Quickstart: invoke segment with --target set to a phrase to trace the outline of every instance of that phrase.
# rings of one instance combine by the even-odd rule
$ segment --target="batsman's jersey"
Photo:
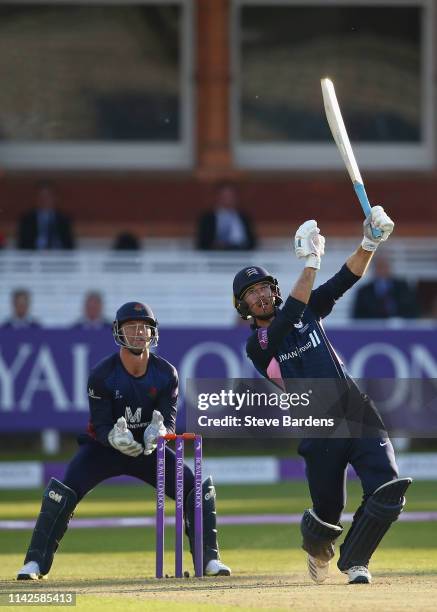
[[[120,355],[116,353],[104,359],[91,371],[88,381],[88,391],[90,414],[90,418],[88,426],[88,435],[97,440],[105,446],[109,446],[107,436],[119,417],[125,417],[128,427],[137,442],[142,442],[144,430],[151,421],[153,411],[158,410],[163,415],[165,428],[171,433],[175,431],[178,393],[178,377],[176,369],[167,360],[150,353],[146,372],[143,376],[135,377],[128,373],[121,362]]]
[[[312,292],[308,305],[290,296],[278,311],[273,321],[268,328],[257,328],[247,342],[247,353],[256,368],[263,376],[273,379],[302,378],[323,378],[327,379],[347,377],[344,365],[329,341],[320,321],[330,313],[337,299],[359,279],[344,265],[339,272]]]

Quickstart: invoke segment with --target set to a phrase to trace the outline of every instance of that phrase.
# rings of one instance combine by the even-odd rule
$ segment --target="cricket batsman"
[[[80,447],[67,468],[63,481],[51,478],[43,495],[41,509],[22,568],[18,572],[17,580],[37,580],[47,575],[53,563],[53,558],[74,511],[81,499],[99,483],[114,476],[127,475],[138,478],[156,488],[156,448],[158,437],[175,431],[178,393],[178,377],[176,369],[166,360],[150,352],[150,348],[158,344],[158,323],[150,307],[140,302],[129,302],[119,307],[113,326],[113,336],[120,350],[104,359],[91,371],[88,381],[90,416],[87,433],[78,437]],[[203,483],[203,506],[204,576],[230,575],[231,570],[221,562],[217,540],[215,492],[212,480],[209,476]],[[184,470],[184,491],[185,525],[192,555],[194,555],[194,474],[186,464]],[[175,453],[167,446],[165,450],[166,476],[166,495],[175,499]]]
[[[376,249],[393,232],[394,224],[381,206],[374,206],[364,222],[364,236],[360,245],[343,266],[329,281],[312,290],[324,254],[325,238],[321,235],[316,220],[305,221],[297,230],[294,244],[295,254],[304,264],[304,268],[282,307],[283,302],[277,280],[263,267],[248,266],[236,274],[233,284],[234,305],[243,319],[253,319],[253,332],[247,342],[247,353],[256,368],[264,377],[272,379],[317,378],[345,380],[363,406],[365,413],[380,417],[371,400],[360,392],[330,342],[321,322],[332,310],[337,300],[363,276]],[[311,579],[318,584],[324,582],[328,576],[329,564],[334,555],[334,544],[344,531],[340,521],[345,504],[345,483],[348,462],[354,467],[363,487],[363,501],[355,513],[352,524],[340,548],[338,568],[347,575],[349,584],[370,583],[372,578],[367,565],[379,543],[394,521],[398,519],[405,503],[404,495],[411,482],[410,478],[399,478],[392,444],[388,438],[305,438],[300,441],[298,452],[305,460],[307,478],[313,506],[304,512],[301,522],[304,549],[308,555],[308,569]],[[381,234],[377,239],[372,235],[372,228],[378,228]],[[317,338],[317,343],[309,342],[310,337]]]

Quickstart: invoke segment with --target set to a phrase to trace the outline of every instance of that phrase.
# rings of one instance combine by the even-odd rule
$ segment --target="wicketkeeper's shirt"
[[[128,373],[121,362],[120,355],[116,353],[104,359],[91,371],[88,381],[88,391],[90,414],[90,418],[88,426],[88,435],[109,447],[107,436],[119,417],[125,417],[128,427],[137,442],[142,442],[144,431],[152,419],[153,410],[158,410],[163,416],[165,426],[168,432],[175,432],[178,392],[178,376],[175,367],[164,359],[151,353],[149,359],[146,372],[143,376],[135,377]]]
[[[247,353],[256,368],[263,376],[273,379],[302,378],[346,378],[347,374],[343,363],[332,346],[325,333],[321,320],[329,314],[338,299],[360,279],[354,274],[344,265],[339,272],[312,292],[308,305],[289,296],[269,327],[256,329],[247,342]]]

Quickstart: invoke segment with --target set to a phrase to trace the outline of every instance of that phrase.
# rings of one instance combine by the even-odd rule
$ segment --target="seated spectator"
[[[140,250],[140,244],[138,239],[135,235],[130,232],[122,232],[116,236],[115,241],[113,247],[114,250],[135,251]]]
[[[72,326],[73,328],[79,330],[99,330],[112,325],[112,323],[103,316],[103,300],[101,294],[94,291],[90,291],[85,296],[83,308],[83,314],[80,320]]]
[[[250,219],[238,207],[238,200],[235,186],[229,183],[221,183],[216,189],[214,208],[202,215],[198,222],[197,235],[197,248],[203,250],[250,250],[255,248],[256,240]]]
[[[38,183],[36,199],[36,207],[32,209],[23,215],[19,222],[17,237],[17,248],[22,249],[38,250],[41,249],[70,249],[74,248],[74,243],[70,219],[56,208],[57,200],[56,193],[52,184],[47,182]]]
[[[32,317],[30,315],[30,306],[31,300],[29,290],[19,288],[13,291],[11,295],[11,306],[12,312],[11,317],[4,322],[2,326],[3,329],[20,329],[39,328],[40,324]]]
[[[392,277],[389,262],[381,257],[377,257],[374,262],[374,279],[363,286],[357,291],[353,308],[353,318],[358,319],[382,319],[395,317],[404,318],[414,318],[418,316],[418,308],[415,293],[404,280],[398,278]]]

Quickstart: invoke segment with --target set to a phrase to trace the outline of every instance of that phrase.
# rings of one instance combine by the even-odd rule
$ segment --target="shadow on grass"
[[[131,553],[146,552],[153,553],[155,549],[155,534],[153,528],[130,528],[87,530],[72,529],[68,531],[61,544],[62,553],[103,553],[108,550],[112,553]],[[274,549],[278,550],[300,549],[301,541],[299,525],[264,525],[261,530],[257,525],[220,526],[219,535],[221,549],[229,551],[240,550]],[[437,541],[430,538],[430,523],[397,523],[384,538],[382,549],[425,549],[437,555]],[[2,554],[12,554],[26,550],[31,536],[31,531],[0,531],[0,549]],[[166,551],[174,551],[174,529],[170,528],[166,531]]]

